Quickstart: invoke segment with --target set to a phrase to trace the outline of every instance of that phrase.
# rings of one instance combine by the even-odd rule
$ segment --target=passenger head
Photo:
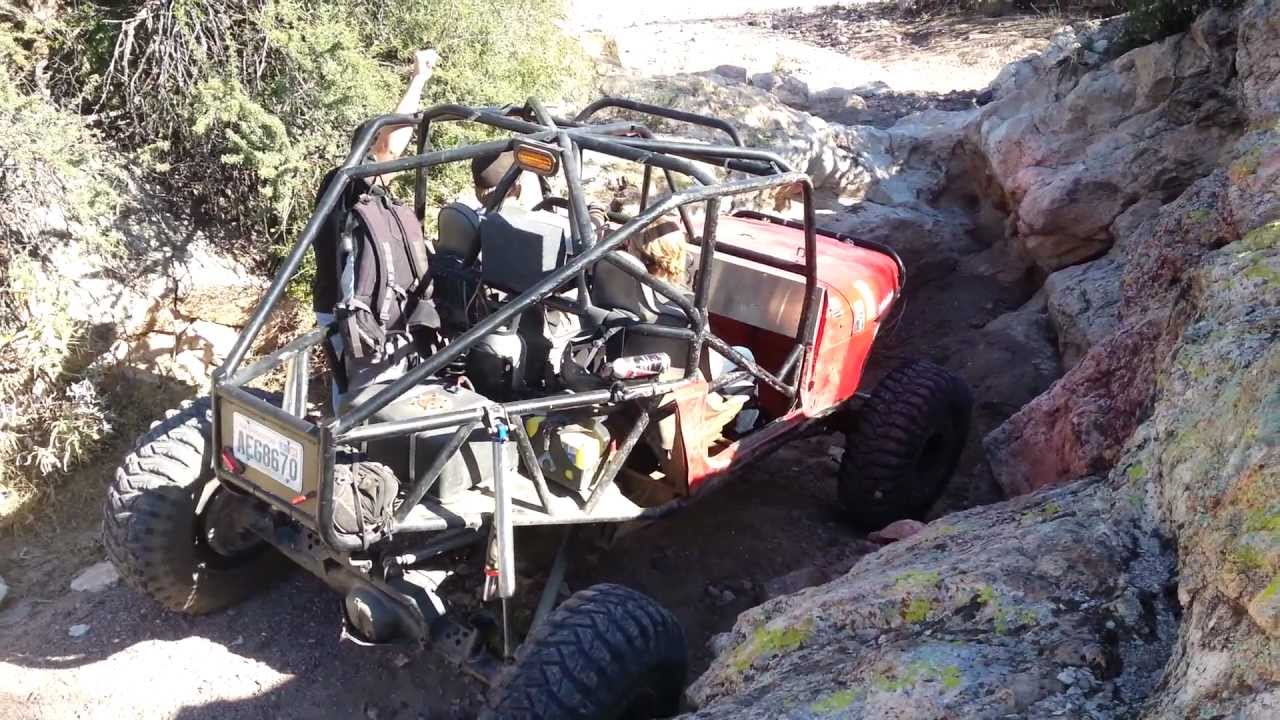
[[[639,258],[651,275],[676,285],[684,285],[686,281],[686,236],[680,224],[674,217],[669,216],[661,218],[647,228],[636,238],[632,240],[630,246],[633,254]]]
[[[508,151],[498,154],[478,157],[472,160],[471,169],[477,199],[487,208],[493,198],[494,191],[502,179],[514,164],[514,156],[512,152]],[[507,193],[507,197],[518,197],[521,191],[520,179],[518,177]]]

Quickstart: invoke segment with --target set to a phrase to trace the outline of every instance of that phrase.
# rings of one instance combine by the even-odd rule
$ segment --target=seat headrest
[[[642,322],[654,322],[659,314],[660,306],[654,291],[625,270],[606,260],[598,263],[594,267],[594,287],[593,294],[596,304],[606,309],[622,310],[637,316]],[[645,268],[639,259],[628,253],[620,251],[610,252],[610,257],[640,272],[645,272]]]
[[[467,266],[476,261],[481,251],[480,231],[480,217],[477,211],[468,205],[460,202],[454,202],[442,207],[438,215],[438,233],[439,237],[435,251],[457,257]]]

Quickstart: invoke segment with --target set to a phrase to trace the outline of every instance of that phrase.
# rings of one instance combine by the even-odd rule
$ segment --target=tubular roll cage
[[[549,491],[521,419],[523,415],[636,402],[642,412],[631,430],[607,459],[583,508],[588,516],[612,483],[653,415],[656,398],[695,383],[704,345],[727,357],[738,369],[714,381],[712,390],[753,377],[796,403],[802,367],[812,352],[821,296],[817,285],[816,238],[812,181],[774,153],[744,147],[732,126],[724,120],[618,98],[602,98],[571,119],[553,118],[535,98],[520,106],[477,108],[442,103],[414,115],[391,114],[375,117],[356,128],[351,149],[221,368],[213,374],[214,447],[222,449],[220,403],[222,397],[253,408],[279,424],[319,442],[320,474],[315,521],[301,509],[233,475],[214,462],[216,474],[308,527],[313,521],[322,540],[336,553],[352,553],[396,532],[437,530],[412,521],[410,514],[440,476],[446,464],[477,426],[497,420],[508,426],[546,513],[552,514]],[[560,151],[574,252],[563,265],[503,305],[367,400],[314,424],[304,418],[309,350],[325,341],[331,329],[318,328],[242,368],[242,361],[284,293],[325,220],[353,180],[415,170],[415,210],[420,220],[425,216],[428,167],[506,152],[520,141],[538,141]],[[587,287],[587,268],[609,261],[681,309],[692,327],[669,327],[642,323],[629,325],[626,331],[688,341],[689,349],[683,378],[616,384],[611,388],[522,400],[395,421],[364,424],[379,410],[471,348],[476,342],[538,302],[579,315],[597,326],[606,314],[592,303]],[[797,184],[803,189],[805,262],[786,262],[740,247],[727,252],[803,274],[807,286],[795,344],[775,374],[746,357],[709,330],[707,311],[720,198]],[[350,444],[456,426],[448,442],[410,489],[390,525],[378,536],[344,537],[334,527],[334,467],[338,444]],[[679,212],[688,237],[702,246],[692,301],[678,289],[617,257],[627,240],[673,209]],[[614,216],[623,226],[596,242],[580,177],[581,154],[585,149],[645,165],[639,213],[635,217]],[[646,126],[633,122],[587,123],[595,114],[610,107],[716,129],[728,136],[731,146],[659,140]],[[513,133],[509,138],[441,150],[429,150],[428,139],[433,122],[470,121]],[[383,162],[367,161],[368,151],[381,130],[415,126],[417,154]],[[270,370],[288,363],[283,407],[277,407],[247,392],[245,385]],[[742,172],[751,177],[719,183],[694,161]],[[702,238],[696,242],[687,205],[706,202]],[[670,192],[664,199],[650,203],[653,168],[661,169]],[[496,209],[521,171],[515,166],[500,181],[489,209]],[[571,283],[578,288],[576,301],[553,295]],[[678,189],[676,173],[693,181],[687,189]],[[550,197],[550,186],[540,177],[544,198]],[[591,517],[576,516],[574,522],[589,522]]]

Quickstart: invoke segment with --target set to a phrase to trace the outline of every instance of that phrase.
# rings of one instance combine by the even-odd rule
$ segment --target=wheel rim
[[[206,565],[219,569],[228,569],[243,565],[259,557],[266,550],[267,544],[251,530],[252,517],[250,500],[217,487],[196,514],[195,530],[197,551]]]
[[[915,463],[915,472],[925,476],[932,476],[945,466],[951,443],[947,439],[942,433],[934,433],[924,443]]]
[[[621,711],[614,716],[621,720],[649,720],[659,716],[660,710],[659,690],[654,686],[654,679],[655,671],[642,678],[635,688],[633,688],[624,701],[620,703]]]

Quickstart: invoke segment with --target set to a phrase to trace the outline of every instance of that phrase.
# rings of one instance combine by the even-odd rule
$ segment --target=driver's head
[[[472,160],[471,169],[477,199],[487,207],[492,199],[494,191],[501,180],[514,164],[514,156],[512,152],[508,151],[498,154],[479,157]],[[507,193],[507,197],[517,197],[521,190],[520,181],[518,177]]]
[[[684,285],[686,281],[686,239],[685,234],[678,220],[673,216],[664,216],[648,227],[638,236],[629,241],[631,252],[640,259],[651,275],[676,285]]]

